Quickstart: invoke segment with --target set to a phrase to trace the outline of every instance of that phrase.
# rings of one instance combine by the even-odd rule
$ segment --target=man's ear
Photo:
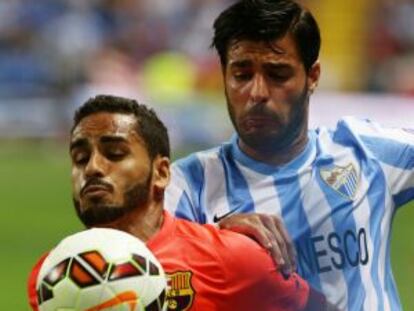
[[[163,199],[165,190],[169,183],[170,179],[170,161],[168,157],[157,156],[153,162],[153,172],[152,181],[154,192],[154,196],[157,200],[159,199]]]
[[[317,60],[311,67],[309,70],[307,77],[309,89],[310,94],[312,94],[315,90],[318,85],[321,71],[321,68],[319,60]]]

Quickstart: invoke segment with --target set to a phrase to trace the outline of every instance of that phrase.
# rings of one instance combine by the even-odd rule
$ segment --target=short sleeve
[[[367,151],[369,156],[373,159],[378,162],[384,174],[386,181],[394,202],[397,207],[405,204],[414,199],[414,131],[410,129],[406,129],[391,127],[385,127],[375,122],[368,120],[361,120],[350,117],[346,117],[338,125],[338,133],[345,133],[342,140],[348,139],[354,141]]]

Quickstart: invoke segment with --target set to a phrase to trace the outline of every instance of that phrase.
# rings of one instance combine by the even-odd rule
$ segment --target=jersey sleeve
[[[204,180],[204,174],[202,165],[195,154],[174,163],[171,170],[171,180],[166,190],[165,197],[164,208],[169,212],[179,218],[203,224],[206,223],[206,217],[203,211],[200,203],[201,201],[202,191]]]
[[[355,141],[368,151],[369,155],[378,162],[384,174],[389,189],[396,207],[403,205],[414,199],[414,129],[408,129],[385,127],[375,122],[368,120],[360,120],[351,117],[347,117],[340,121],[338,128],[342,129],[342,133],[349,133],[343,137],[347,136]]]
[[[304,310],[308,302],[310,289],[308,283],[296,274],[292,274],[289,278],[285,279],[279,271],[268,253],[255,242],[244,236],[231,233],[227,239],[225,247],[220,251],[227,276],[226,289],[228,292],[227,298],[232,300],[235,310],[288,311]]]
[[[27,287],[28,292],[28,297],[29,303],[33,311],[38,311],[38,302],[36,288],[36,281],[40,271],[42,265],[48,254],[48,252],[41,257],[33,267],[29,275]]]

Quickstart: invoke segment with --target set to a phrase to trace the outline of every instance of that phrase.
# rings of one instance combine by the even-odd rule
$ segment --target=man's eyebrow
[[[292,69],[293,66],[289,63],[283,62],[274,63],[272,62],[268,62],[270,63],[266,63],[263,65],[265,68],[272,69],[280,70],[283,69]]]
[[[252,66],[252,61],[250,60],[234,60],[236,61],[231,61],[229,65],[232,67],[237,67],[241,68],[250,66],[251,64]]]
[[[100,138],[100,142],[103,143],[119,143],[128,142],[128,141],[125,137],[121,136],[105,135]]]
[[[262,66],[266,68],[273,69],[285,69],[292,68],[292,66],[290,63],[283,61],[279,61],[281,62],[264,62]],[[230,66],[233,67],[243,68],[251,66],[254,63],[250,60],[236,60],[230,62]]]
[[[71,151],[76,148],[83,147],[88,145],[88,142],[86,138],[80,138],[75,140],[70,143],[70,151]]]

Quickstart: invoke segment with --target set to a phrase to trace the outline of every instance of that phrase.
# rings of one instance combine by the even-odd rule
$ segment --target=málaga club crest
[[[358,185],[358,177],[357,172],[352,163],[350,163],[344,167],[338,166],[334,166],[327,168],[320,169],[320,175],[324,182],[333,189],[341,195],[348,199],[352,200],[354,198]]]

